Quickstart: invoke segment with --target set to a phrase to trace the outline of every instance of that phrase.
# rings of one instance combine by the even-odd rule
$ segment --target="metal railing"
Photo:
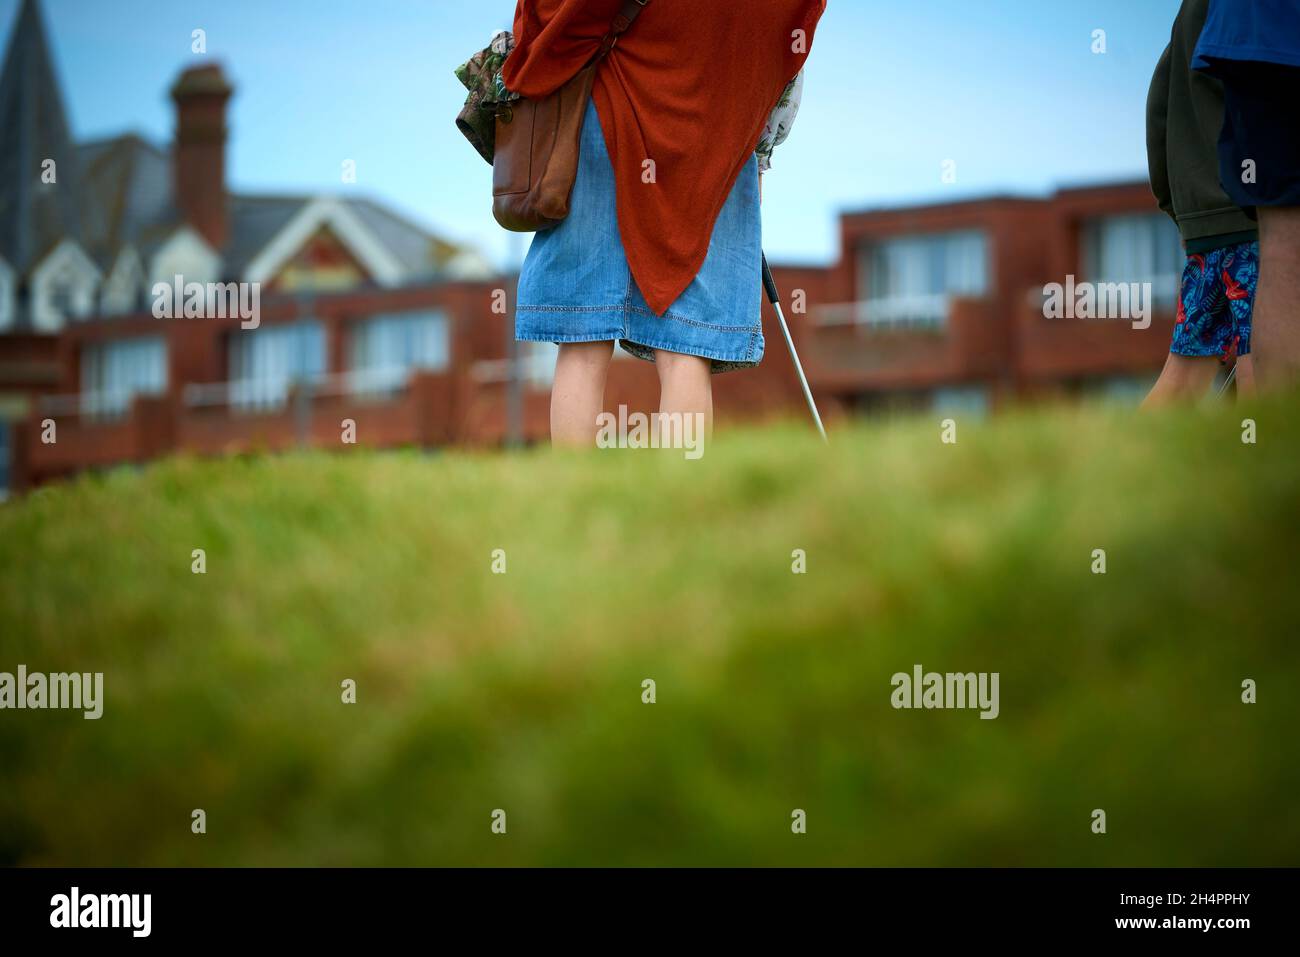
[[[107,390],[77,393],[70,393],[42,396],[37,401],[37,408],[40,413],[51,417],[74,416],[100,421],[109,421],[124,417],[129,411],[133,400],[138,396],[158,396],[161,392],[145,390]]]
[[[520,379],[531,387],[538,389],[548,389],[553,379],[555,356],[544,353],[520,355],[516,360]],[[485,384],[509,383],[511,376],[511,363],[509,359],[493,359],[474,362],[471,373],[475,381]]]
[[[248,412],[274,412],[286,408],[294,395],[311,399],[344,396],[376,401],[392,399],[408,389],[411,376],[416,370],[406,367],[389,367],[305,377],[289,377],[270,379],[237,380],[212,383],[192,383],[185,386],[182,393],[183,402],[189,408],[225,407]]]
[[[285,409],[294,395],[315,398],[344,396],[380,401],[394,398],[407,390],[414,370],[406,367],[391,367],[307,377],[260,380],[239,380],[210,383],[189,383],[182,388],[182,403],[189,408],[229,407],[243,411],[273,411]],[[48,395],[37,398],[37,410],[43,415],[57,418],[74,416],[106,422],[126,417],[136,397],[150,397],[162,395],[160,391],[120,389]]]
[[[864,300],[820,306],[814,312],[814,320],[819,326],[852,325],[884,330],[899,329],[915,329],[934,330],[946,325],[953,298],[946,294],[935,294]]]

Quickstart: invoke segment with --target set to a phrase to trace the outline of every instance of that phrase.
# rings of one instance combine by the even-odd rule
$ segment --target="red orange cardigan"
[[[593,94],[615,175],[619,229],[633,276],[652,310],[661,316],[694,279],[706,257],[714,224],[740,172],[758,144],[765,121],[785,87],[804,65],[826,0],[652,0],[599,68]],[[514,28],[517,45],[503,67],[503,81],[509,89],[531,99],[548,95],[573,77],[596,52],[624,0],[518,0]]]

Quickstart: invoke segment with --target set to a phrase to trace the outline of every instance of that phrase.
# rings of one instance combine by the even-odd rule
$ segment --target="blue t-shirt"
[[[1194,70],[1212,67],[1212,60],[1261,61],[1300,67],[1300,0],[1211,0],[1209,11],[1192,63]]]

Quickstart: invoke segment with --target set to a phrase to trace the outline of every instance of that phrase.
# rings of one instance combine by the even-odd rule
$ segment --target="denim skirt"
[[[648,307],[630,272],[618,228],[614,174],[594,103],[588,104],[584,121],[577,175],[567,220],[534,236],[519,278],[516,336],[520,341],[571,342],[616,341],[631,355],[653,362],[655,349],[709,358],[714,373],[758,365],[765,349],[761,325],[761,226],[756,158],[748,159],[715,224],[705,262],[690,285],[662,316],[656,316]]]

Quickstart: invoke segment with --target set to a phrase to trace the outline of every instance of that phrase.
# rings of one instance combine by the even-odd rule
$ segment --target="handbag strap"
[[[629,29],[650,0],[625,0],[622,8],[612,23],[610,32],[603,38],[600,51],[595,59],[600,59],[609,53],[615,46],[619,37]]]

